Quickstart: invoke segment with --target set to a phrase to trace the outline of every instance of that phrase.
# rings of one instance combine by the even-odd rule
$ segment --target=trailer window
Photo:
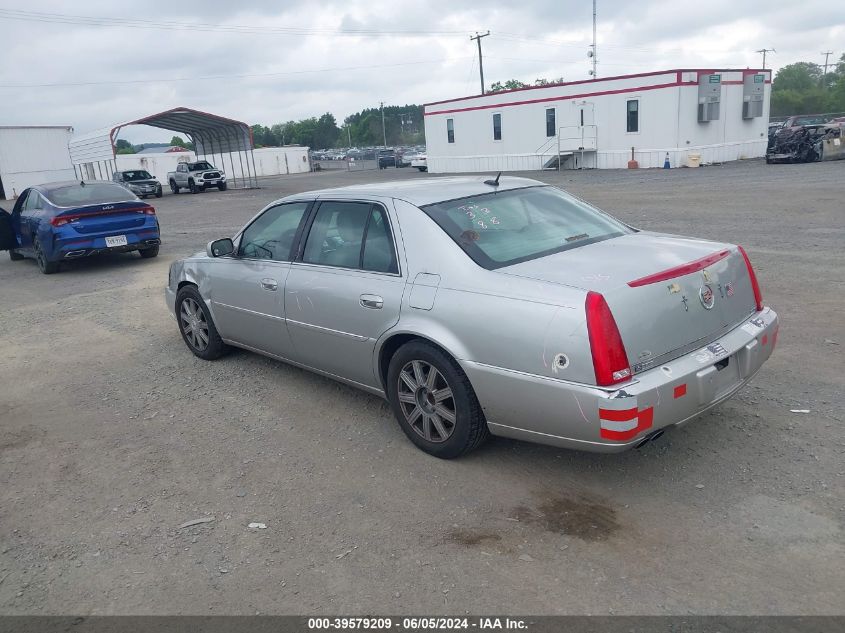
[[[450,118],[446,120],[447,126],[447,139],[448,143],[455,143],[454,130],[454,120]]]
[[[493,136],[494,140],[502,140],[502,127],[501,125],[502,121],[500,112],[493,115]]]
[[[639,132],[639,100],[627,100],[627,132],[632,133]]]
[[[554,108],[546,109],[546,136],[551,137],[556,136],[556,112]],[[582,115],[583,117],[583,110]],[[582,123],[583,126],[583,120]]]

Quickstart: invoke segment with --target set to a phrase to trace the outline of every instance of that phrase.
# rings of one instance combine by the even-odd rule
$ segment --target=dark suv
[[[394,150],[382,149],[384,150],[379,150],[377,156],[379,169],[384,169],[390,166],[396,167],[396,156]]]
[[[151,195],[158,197],[162,197],[162,185],[147,170],[140,169],[118,171],[113,173],[113,180],[121,184],[139,197],[144,198]]]

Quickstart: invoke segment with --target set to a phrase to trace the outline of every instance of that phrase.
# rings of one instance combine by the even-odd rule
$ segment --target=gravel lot
[[[845,267],[845,163],[767,166],[760,160],[694,170],[550,172],[523,174],[559,184],[638,227],[745,244],[758,272],[765,299],[782,317],[777,351],[749,387],[713,412],[639,451],[603,457],[499,439],[458,461],[439,461],[417,450],[405,438],[383,401],[324,378],[242,351],[210,364],[188,353],[163,303],[169,261],[199,250],[212,238],[230,235],[267,202],[293,192],[371,180],[436,178],[410,169],[297,175],[263,181],[261,190],[172,195],[154,201],[165,238],[159,258],[147,261],[133,254],[71,263],[57,276],[42,276],[33,261],[0,263],[0,614],[504,613],[525,614],[844,614],[845,382],[843,378]],[[215,520],[180,530],[181,523],[205,517]],[[265,522],[267,529],[248,529],[252,521]]]

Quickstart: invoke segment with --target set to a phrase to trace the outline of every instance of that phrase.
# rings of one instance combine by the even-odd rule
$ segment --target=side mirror
[[[207,255],[210,257],[221,257],[233,254],[235,249],[232,239],[228,238],[223,238],[208,243],[206,250]]]

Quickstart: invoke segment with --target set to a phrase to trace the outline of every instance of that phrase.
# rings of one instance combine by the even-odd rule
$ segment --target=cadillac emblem
[[[708,310],[713,308],[715,301],[715,296],[712,289],[709,285],[705,284],[700,288],[699,293],[699,297],[702,304],[704,308]]]

